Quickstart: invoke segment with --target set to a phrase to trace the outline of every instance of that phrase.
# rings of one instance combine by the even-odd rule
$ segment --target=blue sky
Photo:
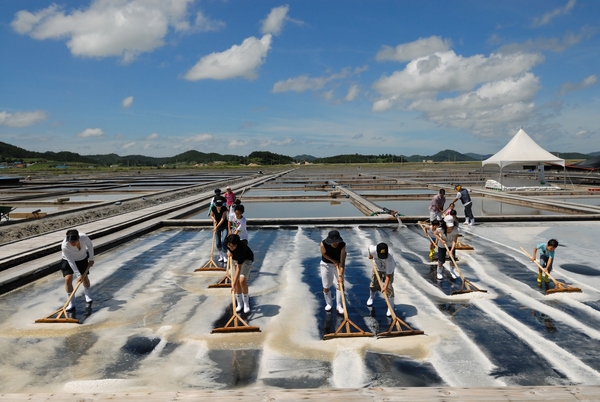
[[[467,1],[303,0],[282,2],[266,0],[89,0],[82,1],[0,0],[0,140],[33,151],[70,151],[85,155],[111,153],[126,155],[171,156],[190,150],[246,155],[253,151],[264,150],[291,156],[302,154],[330,156],[344,153],[430,155],[445,149],[486,154],[500,150],[521,127],[547,151],[600,152],[600,93],[597,82],[600,63],[600,0]]]

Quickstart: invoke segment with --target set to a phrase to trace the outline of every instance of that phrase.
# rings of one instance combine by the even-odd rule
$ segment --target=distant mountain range
[[[281,155],[266,151],[255,151],[246,156],[228,154],[206,153],[192,150],[170,157],[152,157],[140,155],[134,155],[120,156],[116,154],[92,155],[85,156],[70,152],[39,152],[29,151],[0,141],[0,162],[9,163],[17,161],[25,161],[50,162],[59,164],[78,163],[106,166],[116,165],[143,166],[156,166],[180,164],[209,164],[213,163],[240,164],[247,165],[253,163],[260,165],[290,164],[292,162],[328,163],[386,163],[419,162],[427,161],[438,162],[479,161],[489,158],[492,154],[483,155],[474,153],[468,153],[464,154],[451,150],[440,151],[434,155],[414,155],[410,156],[386,154],[376,155],[346,154],[320,158],[304,154],[293,157]],[[560,152],[559,157],[566,159],[586,159],[600,155],[600,151],[588,154]]]

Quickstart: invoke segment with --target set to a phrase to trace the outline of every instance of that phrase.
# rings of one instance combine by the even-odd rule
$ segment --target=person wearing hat
[[[222,196],[222,193],[220,188],[216,188],[214,191],[214,195],[215,194],[211,200],[210,205],[209,203],[208,216],[210,217],[211,212],[213,205],[214,207],[214,203],[217,199],[221,199],[225,205],[226,201],[225,197]]]
[[[330,312],[333,304],[332,301],[331,289],[332,285],[336,287],[336,307],[338,314],[344,314],[344,310],[341,301],[341,293],[344,289],[339,285],[343,283],[343,275],[345,267],[346,251],[346,244],[341,237],[337,230],[331,230],[328,235],[320,244],[320,249],[322,257],[320,264],[320,272],[323,288],[323,292],[326,304],[325,311]],[[337,278],[337,282],[333,280]]]
[[[445,189],[440,189],[438,194],[435,195],[432,199],[429,207],[430,215],[430,222],[434,220],[442,220],[443,218],[444,207],[446,199],[445,198]]]
[[[370,287],[370,295],[366,305],[370,307],[373,305],[373,300],[377,291],[381,291],[382,294],[386,294],[392,309],[394,305],[394,300],[393,277],[396,264],[395,260],[386,243],[380,243],[376,245],[369,245],[368,250],[368,258],[373,260],[377,269],[377,273],[373,271],[369,289]],[[392,314],[388,307],[386,315],[391,318]],[[378,275],[383,284],[383,288],[380,288],[380,282],[376,275]]]
[[[216,238],[216,246],[219,251],[219,255],[218,262],[227,262],[226,252],[226,248],[223,243],[224,237],[226,237],[228,233],[227,214],[227,208],[223,205],[223,201],[220,199],[215,199],[214,205],[211,209],[210,216],[213,222],[213,230],[215,234]]]
[[[458,231],[454,230],[454,220],[451,215],[447,215],[440,223],[440,225],[436,231],[436,237],[438,241],[438,255],[437,276],[438,281],[443,279],[443,269],[448,249],[452,254],[456,246],[458,235]],[[453,279],[457,278],[454,265],[451,263],[450,272]]]
[[[74,274],[83,285],[86,304],[86,310],[91,310],[92,300],[90,289],[89,273],[82,277],[86,270],[94,265],[94,247],[88,235],[79,232],[75,229],[71,229],[66,232],[66,236],[61,245],[62,259],[62,264],[61,269],[65,282],[65,287],[68,299],[73,291],[73,276]],[[73,310],[73,304],[72,300],[66,308],[66,310]]]
[[[464,207],[465,217],[465,224],[471,226],[475,225],[475,220],[472,211],[472,201],[469,194],[471,190],[467,188],[463,188],[460,184],[455,184],[455,190],[457,190],[457,194],[456,198],[451,202],[454,203],[460,199]]]
[[[236,199],[235,193],[232,190],[230,186],[227,186],[226,189],[224,196],[226,200],[226,205],[228,208],[232,206],[234,203]]]

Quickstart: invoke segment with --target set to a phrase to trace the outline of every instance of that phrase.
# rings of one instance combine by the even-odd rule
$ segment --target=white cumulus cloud
[[[154,140],[160,137],[159,136],[157,133],[153,133],[151,134],[145,138],[147,139],[145,140]]]
[[[263,64],[271,45],[272,36],[268,34],[259,39],[252,37],[248,38],[243,41],[241,45],[235,45],[223,52],[219,53],[215,52],[201,58],[199,62],[194,66],[185,74],[184,78],[193,81],[205,79],[210,79],[221,80],[239,77],[243,77],[249,80],[257,78],[257,69]]]
[[[376,59],[380,61],[391,60],[402,62],[413,60],[422,57],[438,52],[447,52],[451,47],[451,41],[437,36],[433,36],[428,38],[421,38],[413,42],[398,45],[394,48],[387,46],[383,46],[381,50],[376,54]]]
[[[136,145],[136,142],[128,142],[130,143],[123,144],[121,147],[121,149],[125,150],[133,147]]]
[[[77,134],[76,135],[77,137],[84,138],[91,138],[95,137],[98,138],[103,137],[104,134],[101,128],[88,128]]]
[[[124,98],[121,103],[121,106],[124,108],[129,108],[133,103],[134,98],[133,96],[129,96],[129,97]]]
[[[517,52],[513,53],[493,53],[488,56],[479,54],[464,58],[450,49],[420,56],[409,61],[404,68],[382,77],[373,83],[372,88],[382,96],[373,102],[372,111],[380,112],[396,108],[404,110],[421,112],[423,118],[440,126],[463,130],[481,137],[491,137],[507,132],[516,125],[523,125],[539,113],[535,106],[534,99],[540,88],[539,79],[530,70],[545,60],[540,53]],[[444,42],[438,41],[440,47]]]
[[[373,88],[387,100],[420,97],[430,97],[435,96],[440,92],[468,91],[478,84],[499,80],[524,73],[544,60],[543,56],[536,54],[521,53],[508,55],[498,54],[491,54],[489,58],[482,55],[476,55],[469,57],[464,57],[457,55],[452,51],[438,53],[412,60],[403,70],[394,72],[391,76],[381,78],[373,84]]]
[[[289,10],[289,6],[286,5],[273,8],[265,20],[263,21],[261,31],[263,34],[268,34],[279,35],[284,25],[287,18],[287,14]]]
[[[25,10],[17,12],[11,25],[16,32],[40,40],[50,39],[67,40],[67,45],[73,55],[87,57],[102,57],[119,56],[127,63],[132,61],[139,54],[152,51],[164,45],[164,40],[170,29],[180,32],[211,29],[216,25],[202,15],[196,17],[194,24],[189,23],[187,7],[194,0],[93,0],[87,8],[79,8],[69,12],[54,4],[44,9],[33,12]]]
[[[37,110],[39,111],[21,112],[10,113],[2,110],[0,113],[0,126],[17,127],[26,127],[34,125],[42,121],[46,120],[48,116],[46,112]]]
[[[452,128],[459,128],[482,137],[492,137],[498,135],[499,127],[512,123],[524,122],[534,110],[533,100],[539,89],[539,80],[533,73],[526,73],[518,77],[510,77],[503,80],[486,83],[477,89],[452,98],[448,98],[441,100],[417,100],[410,105],[409,109],[423,112],[427,119],[440,125]]]

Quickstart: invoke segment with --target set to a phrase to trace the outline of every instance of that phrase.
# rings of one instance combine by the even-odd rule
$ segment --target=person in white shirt
[[[94,265],[94,248],[89,236],[74,229],[67,230],[66,236],[61,245],[62,257],[63,262],[61,268],[62,273],[65,280],[65,287],[67,294],[67,299],[73,291],[73,276],[75,275],[83,284],[86,303],[86,310],[91,309],[91,305],[93,301],[90,290],[89,272],[85,275],[86,270]],[[73,310],[73,304],[72,300],[65,310]]]
[[[370,296],[367,302],[367,306],[372,306],[377,291],[381,291],[382,294],[386,294],[392,309],[394,305],[394,300],[393,277],[396,264],[395,260],[386,243],[380,243],[376,245],[370,245],[368,248],[368,258],[374,260],[377,273],[373,272],[370,285]],[[378,275],[383,284],[383,288],[381,288],[376,275]],[[391,318],[392,314],[388,307],[386,315]]]

